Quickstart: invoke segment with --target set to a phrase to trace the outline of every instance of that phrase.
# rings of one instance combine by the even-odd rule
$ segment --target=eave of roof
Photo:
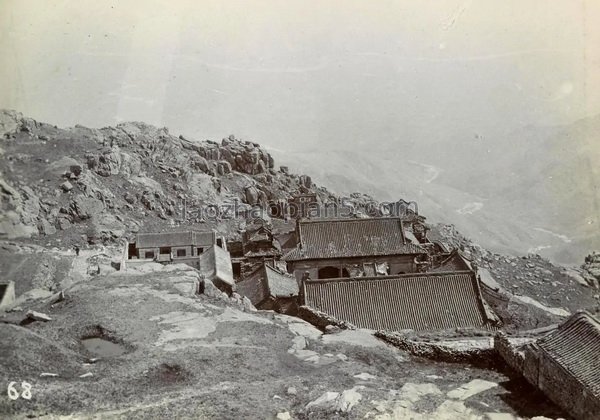
[[[181,232],[142,233],[136,234],[136,248],[152,248],[163,247],[201,245],[206,246],[214,243],[214,239],[217,234],[213,231],[185,231]]]

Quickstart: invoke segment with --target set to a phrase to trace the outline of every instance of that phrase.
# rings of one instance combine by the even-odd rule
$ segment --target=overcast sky
[[[600,2],[595,0],[409,1],[222,1],[110,1],[1,0],[0,5],[0,46],[2,53],[0,95],[0,108],[13,108],[40,120],[64,126],[78,124],[100,127],[126,120],[140,120],[200,139],[219,139],[230,133],[283,149],[294,149],[299,144],[339,147],[368,147],[374,138],[436,141],[470,132],[491,135],[508,132],[523,126],[560,124],[600,113]]]

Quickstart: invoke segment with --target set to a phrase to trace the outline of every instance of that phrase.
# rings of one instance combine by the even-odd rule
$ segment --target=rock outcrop
[[[596,289],[600,289],[600,253],[594,252],[586,257],[584,263],[581,268],[582,268],[582,275],[586,282],[592,287]]]
[[[315,186],[309,176],[298,176],[276,169],[273,157],[256,143],[237,139],[232,134],[220,142],[192,140],[171,135],[168,130],[137,122],[122,123],[114,127],[91,129],[80,126],[62,129],[27,118],[15,111],[0,111],[0,148],[3,158],[0,162],[0,238],[43,237],[51,241],[58,230],[67,235],[67,243],[82,238],[108,241],[138,230],[143,225],[158,229],[186,222],[210,223],[205,214],[199,214],[200,206],[233,204],[268,207],[269,201],[286,201],[298,191],[310,190],[325,198],[332,194]]]

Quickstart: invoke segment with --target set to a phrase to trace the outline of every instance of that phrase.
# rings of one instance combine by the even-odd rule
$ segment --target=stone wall
[[[474,345],[469,348],[464,348],[459,349],[429,342],[411,340],[397,333],[380,330],[375,333],[375,336],[391,344],[416,356],[426,358],[437,361],[452,362],[466,362],[478,365],[496,365],[498,361],[497,354],[492,346],[486,345]]]
[[[544,352],[535,346],[527,346],[525,353],[524,368],[523,373],[526,379],[533,385],[544,393],[548,398],[571,414],[576,418],[587,419],[595,419],[600,418],[600,398],[595,396],[588,390],[567,371]]]
[[[312,324],[319,328],[324,329],[330,325],[336,326],[342,329],[356,329],[356,326],[348,322],[339,320],[325,313],[314,309],[307,306],[300,306],[298,309],[298,317]]]
[[[232,293],[235,283],[233,277],[233,272],[230,255],[227,251],[215,245],[214,245],[198,257],[199,259],[199,267],[200,271],[204,277],[210,280],[220,289],[228,294]]]
[[[506,335],[502,332],[498,332],[494,338],[494,349],[504,360],[512,369],[519,373],[523,372],[524,363],[525,357],[523,352],[519,352],[517,348],[513,346]]]

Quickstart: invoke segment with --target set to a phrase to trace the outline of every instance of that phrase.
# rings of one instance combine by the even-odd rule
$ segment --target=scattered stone
[[[295,387],[289,387],[287,390],[287,394],[290,395],[297,395],[297,391]]]
[[[232,170],[231,164],[227,161],[221,161],[217,162],[217,172],[220,176],[231,174]]]
[[[474,380],[456,389],[448,392],[447,395],[449,398],[453,398],[461,400],[465,400],[472,396],[492,388],[493,388],[499,385],[497,383],[478,379]]]
[[[517,418],[511,414],[509,413],[486,413],[486,420],[516,420]]]
[[[351,411],[353,407],[361,401],[362,395],[357,390],[365,388],[361,386],[358,386],[351,389],[343,391],[341,394],[337,392],[326,392],[314,401],[309,402],[306,406],[307,410],[314,408],[327,410],[332,409],[337,412],[341,412],[346,413]]]
[[[70,169],[71,174],[77,177],[81,174],[82,170],[82,166],[79,164],[74,164],[76,165],[71,165],[69,171]]]
[[[585,287],[589,287],[590,285],[583,276],[583,275],[578,272],[578,271],[571,269],[566,269],[564,272],[565,276],[566,275],[572,280],[581,285]]]
[[[216,287],[213,282],[209,279],[205,279],[201,278],[199,281],[201,285],[200,284],[199,290],[200,288],[201,293],[207,296],[215,298],[219,298],[223,297],[223,292]],[[228,299],[227,295],[224,296]]]
[[[297,336],[293,338],[293,342],[292,347],[291,347],[289,352],[291,352],[305,349],[307,345],[306,338],[301,336]]]
[[[49,302],[51,304],[55,304],[60,302],[64,300],[65,298],[65,296],[64,291],[61,290],[60,292],[56,293],[50,297]]]
[[[338,392],[333,392],[329,391],[324,393],[316,399],[308,403],[305,408],[308,410],[314,407],[320,408],[325,407],[332,405],[332,402],[336,400],[340,395]]]
[[[434,384],[427,383],[419,384],[411,383],[407,383],[402,386],[400,391],[402,399],[403,399],[412,403],[419,401],[422,396],[427,395],[441,395],[442,393],[438,387]]]
[[[298,352],[297,351],[296,356],[297,356],[304,359],[304,361],[317,364],[320,360],[320,356],[315,352],[310,350],[303,350]]]
[[[126,192],[124,196],[124,200],[128,203],[131,204],[135,204],[136,200],[136,197],[132,194],[130,192]]]
[[[32,311],[31,310],[26,313],[26,317],[34,321],[50,321],[53,319],[52,318],[45,314],[40,312]]]
[[[327,325],[324,332],[327,334],[332,334],[339,333],[341,330],[338,326],[334,325]]]
[[[49,236],[47,235],[52,235],[56,233],[56,228],[50,223],[45,219],[42,219],[39,224],[38,227],[39,232],[44,235]]]
[[[59,375],[55,373],[42,372],[40,375],[40,377],[58,377]]]
[[[259,199],[259,193],[257,189],[253,186],[248,186],[250,187],[246,187],[245,194],[246,203],[251,205],[255,205],[258,203]]]
[[[341,353],[339,353],[335,356],[340,360],[343,361],[347,361],[348,359],[349,358],[345,355]]]
[[[376,379],[376,376],[364,372],[356,375],[353,377],[364,381]]]
[[[87,373],[80,375],[79,378],[85,378],[92,377],[93,375],[93,373],[91,372],[87,372]]]
[[[281,412],[276,415],[277,420],[289,420],[292,418],[289,412],[285,411],[286,412]]]
[[[312,184],[312,180],[310,176],[306,175],[302,175],[299,177],[299,181],[300,185],[308,189],[311,188]]]
[[[69,181],[64,181],[60,186],[63,191],[67,192],[71,191],[74,187],[73,186]]]
[[[361,394],[357,392],[357,389],[363,389],[362,385],[348,390],[343,391],[341,395],[336,399],[335,410],[341,412],[346,413],[352,410],[352,408],[360,402],[362,398]]]
[[[242,298],[242,304],[245,310],[249,311],[250,312],[257,312],[257,310],[248,297],[244,296]]]

